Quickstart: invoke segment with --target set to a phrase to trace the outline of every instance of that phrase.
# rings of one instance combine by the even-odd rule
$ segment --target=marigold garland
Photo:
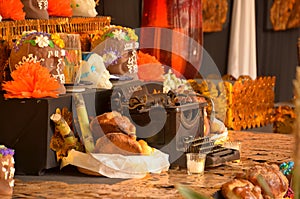
[[[138,51],[138,55],[137,64],[140,65],[152,63],[157,63],[161,64],[160,63],[155,56],[153,56],[147,53],[143,53],[142,51]]]
[[[163,78],[164,72],[164,68],[160,62],[156,59],[156,57],[151,55],[147,53],[143,53],[142,51],[138,51],[137,58],[138,72],[138,76],[140,80],[147,81],[157,81],[161,82],[164,81],[164,76]]]
[[[25,62],[21,65],[15,70],[11,73],[12,81],[3,82],[2,86],[6,93],[4,96],[6,98],[36,98],[51,97],[58,98],[58,89],[60,86],[59,82],[53,77],[51,75],[48,69],[44,67],[38,62]]]

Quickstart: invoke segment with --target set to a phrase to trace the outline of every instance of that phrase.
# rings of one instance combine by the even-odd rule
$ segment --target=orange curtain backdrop
[[[167,0],[144,0],[143,3],[143,11],[142,24],[143,26],[152,27],[168,27],[167,12]]]
[[[159,28],[151,35],[143,34],[143,29],[141,30],[140,43],[142,49],[144,40],[153,39],[153,45],[152,49],[142,50],[156,57],[163,64],[172,68],[175,73],[179,76],[187,78],[194,78],[197,74],[201,65],[203,36],[202,25],[202,0],[185,0],[181,1],[167,0],[143,0],[143,8],[142,27],[155,27]],[[166,35],[163,35],[165,31],[160,28],[170,29],[177,32]],[[197,42],[197,46],[192,42],[192,40]],[[166,47],[162,45],[170,45]]]

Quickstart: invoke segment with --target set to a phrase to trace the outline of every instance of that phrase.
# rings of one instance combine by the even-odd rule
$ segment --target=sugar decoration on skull
[[[9,62],[11,71],[15,70],[18,66],[25,62],[40,62],[40,64],[48,69],[50,73],[54,78],[58,80],[62,86],[65,82],[65,77],[63,72],[64,66],[64,60],[65,54],[64,45],[65,47],[64,41],[60,38],[59,34],[51,34],[43,32],[32,31],[28,32],[24,32],[19,40],[16,41],[11,52]],[[65,93],[65,89],[63,87],[60,93]]]
[[[39,62],[44,66],[49,69],[50,73],[57,79],[62,83],[64,83],[64,77],[63,70],[64,64],[63,59],[65,55],[64,45],[63,41],[58,34],[51,34],[42,32],[38,32],[32,31],[34,32],[24,32],[20,40],[16,41],[13,47],[10,57],[10,64],[11,70],[14,70],[16,67],[24,62],[32,61]]]
[[[40,10],[47,10],[48,8],[48,0],[37,0],[38,6]]]
[[[112,26],[107,26],[101,34],[96,36],[91,40],[98,41],[98,45],[93,47],[92,51],[102,56],[105,65],[111,74],[116,74],[120,75],[127,74],[136,74],[138,70],[137,61],[137,55],[136,50],[139,46],[139,43],[137,42],[138,38],[133,29],[125,27],[110,25]]]

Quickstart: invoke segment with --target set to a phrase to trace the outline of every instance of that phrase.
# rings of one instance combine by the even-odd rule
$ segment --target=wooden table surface
[[[292,160],[293,156],[294,139],[293,135],[269,133],[250,132],[242,131],[241,132],[229,131],[229,137],[231,141],[238,141],[242,142],[241,159],[240,163],[234,163],[230,162],[220,166],[205,170],[205,174],[199,177],[187,175],[186,170],[179,170],[171,169],[167,172],[159,174],[150,174],[142,179],[135,179],[123,180],[113,183],[105,183],[106,177],[94,177],[101,178],[101,183],[81,183],[80,181],[73,183],[69,183],[53,180],[49,181],[39,180],[24,181],[15,176],[15,184],[13,198],[82,198],[150,198],[183,198],[179,193],[175,186],[179,183],[190,187],[196,191],[211,196],[220,189],[221,185],[234,177],[236,173],[239,173],[256,164],[260,164],[265,162],[278,164]],[[43,179],[42,175],[39,179]]]

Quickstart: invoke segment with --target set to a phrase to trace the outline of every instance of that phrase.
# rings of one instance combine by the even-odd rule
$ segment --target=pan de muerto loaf
[[[109,133],[104,136],[100,137],[96,142],[94,153],[99,153],[112,154],[131,155],[142,154],[143,150],[141,146],[137,140],[133,137],[131,137],[123,133],[119,133],[118,132],[114,133]]]
[[[267,164],[263,164],[261,165],[256,165],[248,170],[246,173],[246,178],[255,185],[259,185],[258,181],[257,180],[257,176],[260,174],[265,180],[267,184],[268,184],[275,199],[279,199],[283,198],[288,189],[289,185],[288,179],[282,174],[277,165],[273,164],[271,165]],[[268,199],[272,197],[270,197],[264,193],[263,194],[264,198]]]
[[[221,191],[223,196],[227,199],[240,199],[244,198],[251,199],[263,199],[262,193],[261,192],[261,188],[258,186],[254,185],[249,181],[245,179],[234,179],[222,185]]]
[[[116,111],[111,111],[113,112],[109,112],[99,115],[93,119],[90,123],[90,128],[93,133],[94,137],[94,139],[97,139],[105,134],[111,133],[114,132],[121,132],[127,134],[127,135],[135,137],[136,132],[136,128],[135,127],[126,116],[121,115],[120,113]]]

